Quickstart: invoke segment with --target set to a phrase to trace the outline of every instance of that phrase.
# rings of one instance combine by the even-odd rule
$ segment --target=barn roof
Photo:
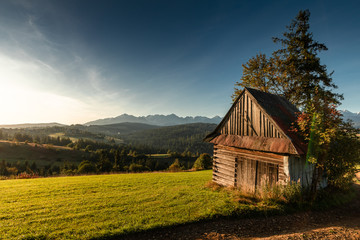
[[[300,111],[285,98],[281,96],[246,87],[234,102],[234,103],[217,128],[204,139],[205,141],[223,145],[249,149],[254,150],[301,155],[306,153],[307,148],[304,142],[295,132],[291,131],[291,127],[296,118],[296,112]],[[245,92],[247,92],[254,101],[268,116],[278,128],[283,132],[287,139],[275,138],[257,137],[230,135],[224,135],[220,136],[220,130],[231,111]]]

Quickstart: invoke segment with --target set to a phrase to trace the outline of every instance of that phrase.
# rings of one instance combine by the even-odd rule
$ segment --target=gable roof
[[[213,132],[208,135],[204,140],[205,141],[230,146],[255,150],[302,155],[306,153],[307,148],[304,142],[295,132],[291,131],[291,127],[296,118],[296,112],[300,111],[285,98],[281,96],[246,87],[237,98],[223,119]],[[245,93],[246,91],[248,94],[268,118],[286,138],[276,138],[230,135],[222,135],[220,138],[220,130],[226,122],[233,109],[239,100]]]

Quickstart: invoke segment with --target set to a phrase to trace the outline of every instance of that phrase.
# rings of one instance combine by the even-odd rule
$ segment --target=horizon
[[[98,119],[111,118],[125,113],[135,116],[175,114],[179,116],[224,116],[232,104],[231,97],[235,84],[242,76],[242,64],[260,52],[268,55],[280,46],[273,43],[271,37],[280,37],[299,11],[305,9],[310,9],[310,28],[315,40],[325,44],[330,50],[320,53],[321,63],[327,66],[329,73],[334,71],[333,80],[339,87],[335,92],[344,93],[344,99],[338,109],[359,113],[360,96],[357,92],[360,87],[360,61],[358,57],[360,50],[360,31],[358,27],[360,2],[350,1],[345,4],[334,1],[271,2],[235,1],[166,1],[150,2],[141,0],[137,2],[109,1],[105,5],[95,1],[53,1],[39,0],[29,2],[25,0],[12,1],[6,0],[0,3],[0,56],[1,70],[0,125],[56,122],[66,124],[81,124]]]
[[[66,124],[59,122],[28,122],[16,123],[4,124],[0,123],[0,126],[4,126],[9,125],[7,126],[16,125],[25,125],[30,124],[28,125],[35,124],[53,124],[72,125],[78,125],[76,124],[84,125],[88,123],[89,122],[97,121],[98,120],[113,119],[123,115],[126,115],[136,117],[138,118],[152,116],[169,116],[174,115],[180,118],[185,118],[189,117],[192,118],[201,117],[205,117],[211,119],[217,118],[218,117],[222,119],[223,117],[218,115],[210,117],[208,116],[199,116],[201,115],[193,116],[180,116],[174,113],[166,114],[157,114],[139,115],[135,115],[124,113],[123,114],[117,115],[117,116],[94,119],[87,122],[81,123],[74,123]]]
[[[96,121],[98,120],[113,119],[123,115],[133,116],[138,118],[142,117],[155,116],[167,116],[174,115],[180,118],[185,118],[189,117],[193,118],[200,117],[205,117],[209,119],[213,119],[218,117],[223,120],[224,116],[220,116],[218,115],[210,117],[208,116],[199,116],[201,115],[193,116],[180,116],[176,114],[173,113],[169,114],[156,114],[142,115],[138,115],[140,116],[124,113],[119,115],[111,117],[102,118],[90,120],[90,121],[82,123],[73,123],[67,124],[59,122],[25,122],[19,123],[1,124],[0,122],[0,126],[4,126],[21,125],[25,125],[29,124],[30,125],[35,124],[33,125],[40,124],[55,124],[68,125],[66,126],[81,124],[79,125],[84,125],[90,122]],[[339,110],[345,112],[350,112],[351,114],[355,114],[360,115],[360,112],[352,112],[348,110]]]

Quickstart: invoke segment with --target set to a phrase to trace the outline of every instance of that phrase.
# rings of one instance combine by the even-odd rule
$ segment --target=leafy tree
[[[30,169],[34,172],[38,171],[38,166],[37,168],[36,162],[33,162],[30,167]]]
[[[351,182],[353,181],[353,177],[357,166],[360,162],[360,141],[356,134],[359,134],[360,130],[352,127],[351,123],[347,122],[345,123],[341,123],[335,134],[334,140],[330,144],[328,156],[328,160],[326,163],[325,168],[327,172],[329,183],[332,186],[343,189],[348,187]]]
[[[212,165],[212,159],[210,155],[206,153],[204,153],[200,155],[194,163],[193,168],[197,170],[204,169],[211,169]]]
[[[313,34],[309,31],[310,27],[309,20],[311,13],[307,10],[301,10],[285,31],[281,38],[273,38],[274,43],[280,43],[282,48],[272,53],[271,57],[267,58],[265,54],[258,54],[243,65],[243,77],[235,85],[234,99],[239,95],[243,87],[252,87],[267,92],[282,95],[302,110],[298,117],[294,126],[294,130],[299,132],[308,143],[307,160],[315,166],[310,189],[310,199],[315,199],[318,183],[325,170],[329,175],[329,184],[340,185],[339,181],[350,172],[359,157],[350,159],[347,157],[359,154],[359,148],[353,136],[354,129],[345,128],[340,113],[335,109],[343,98],[342,94],[332,92],[338,87],[332,81],[333,72],[329,73],[326,66],[320,63],[319,53],[328,50],[324,43],[320,43],[313,39]],[[340,151],[348,143],[355,147],[345,153]],[[337,171],[337,161],[342,162],[341,170]]]
[[[88,173],[94,173],[96,172],[96,168],[90,161],[86,160],[85,160],[81,162],[78,167],[78,173],[83,173],[81,174]]]
[[[9,174],[6,164],[5,160],[2,160],[0,163],[0,176],[8,176]]]
[[[179,171],[183,170],[182,169],[182,167],[179,161],[179,159],[175,159],[175,161],[169,166],[169,170],[174,172]]]

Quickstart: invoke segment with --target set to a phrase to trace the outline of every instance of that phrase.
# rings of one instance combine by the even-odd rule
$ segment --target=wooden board
[[[285,134],[258,104],[252,96],[246,92],[244,93],[230,111],[230,113],[222,124],[220,131],[221,134],[235,135],[246,136],[258,136],[280,138],[286,138]]]

